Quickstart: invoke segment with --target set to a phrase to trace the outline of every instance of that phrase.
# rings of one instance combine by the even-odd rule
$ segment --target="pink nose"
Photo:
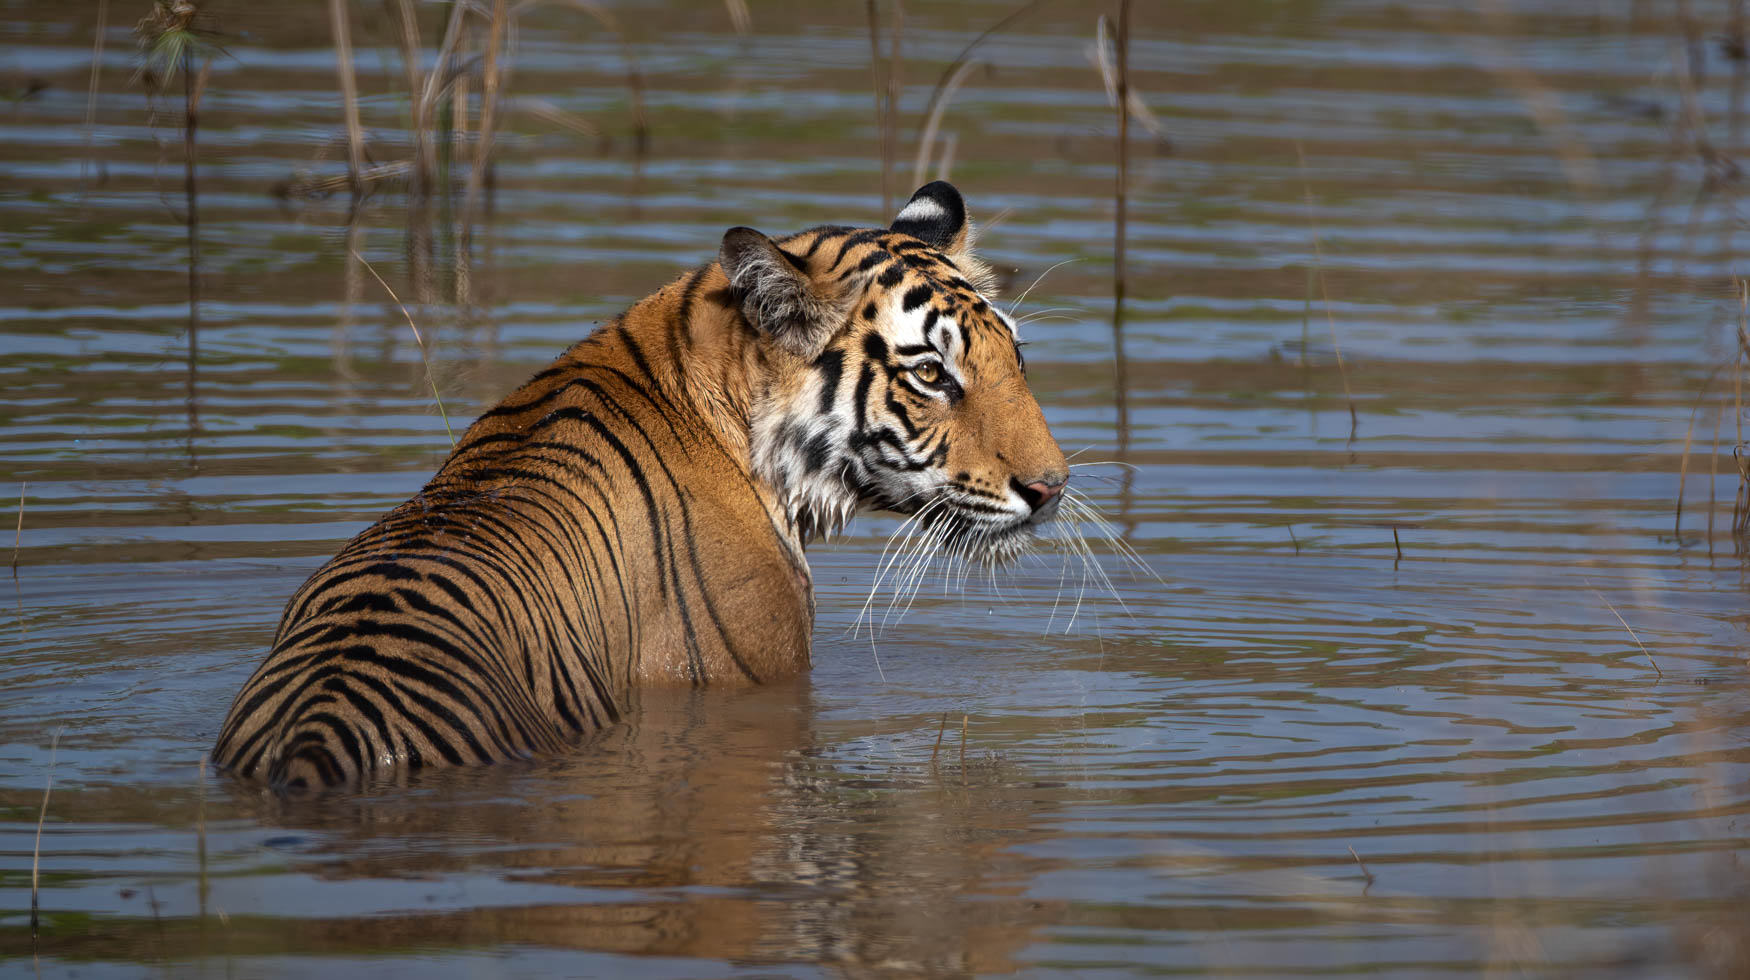
[[[1061,492],[1066,483],[1060,482],[1053,484],[1041,481],[1026,484],[1022,496],[1036,514]]]

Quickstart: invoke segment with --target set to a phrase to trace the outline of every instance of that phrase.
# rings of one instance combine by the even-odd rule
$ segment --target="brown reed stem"
[[[1681,522],[1685,493],[1687,464],[1690,452],[1696,413],[1699,410],[1699,396],[1689,419],[1680,459],[1679,483],[1675,510],[1674,533],[1678,545],[1681,546]]]
[[[1130,89],[1128,73],[1128,55],[1130,0],[1121,0],[1116,39],[1116,71],[1117,155],[1115,193],[1114,268],[1114,287],[1115,305],[1122,306],[1125,295],[1127,201],[1129,140],[1128,135],[1130,114],[1129,107]]]
[[[51,740],[51,750],[48,770],[45,776],[45,787],[39,811],[39,816],[34,843],[31,876],[31,892],[30,927],[33,944],[37,941],[39,930],[39,869],[41,836],[51,792],[56,753],[58,748],[58,740],[64,728],[57,728]]]
[[[1709,497],[1707,517],[1707,536],[1709,557],[1712,558],[1714,545],[1714,522],[1716,509],[1718,448],[1720,429],[1722,421],[1722,414],[1716,407],[1712,443],[1709,460]]]
[[[888,68],[886,75],[886,110],[884,118],[885,133],[883,143],[884,187],[888,184],[892,162],[891,156],[897,147],[897,120],[902,89],[902,46],[905,24],[905,12],[903,0],[891,0],[892,6]],[[884,202],[884,218],[892,212],[892,201],[888,200]]]
[[[963,779],[965,772],[965,757],[968,735],[969,715],[963,714],[962,737],[960,744],[959,761]]]
[[[888,141],[886,98],[886,88],[879,46],[879,25],[876,0],[866,0],[866,5],[871,53],[871,68],[875,102],[876,125],[881,163],[880,180],[882,200],[882,221],[888,220],[892,213],[892,194],[890,182],[891,158],[891,148]]]
[[[1750,476],[1741,453],[1744,447],[1742,397],[1743,364],[1747,346],[1747,326],[1750,322],[1750,283],[1742,279],[1734,279],[1740,301],[1740,314],[1737,329],[1737,349],[1734,356],[1734,408],[1735,430],[1734,457],[1741,478],[1735,493],[1732,533],[1737,536],[1745,526],[1744,515],[1746,490],[1750,488]]]
[[[1376,881],[1375,877],[1360,858],[1351,844],[1348,848],[1349,852],[1363,874],[1365,881],[1364,893]]]
[[[943,712],[937,738],[932,751],[931,761],[932,767],[936,764],[938,753],[945,734],[947,712]]]
[[[20,497],[17,518],[17,526],[15,532],[15,544],[11,564],[13,575],[16,580],[20,557],[21,542],[28,481],[23,481],[20,486]]]
[[[480,122],[473,163],[469,172],[465,190],[462,251],[471,255],[472,233],[476,211],[479,205],[494,139],[499,89],[498,63],[503,41],[506,16],[506,0],[494,0],[483,64]]]
[[[644,85],[630,37],[609,8],[593,0],[553,0],[566,3],[587,13],[617,37],[627,70],[627,83],[633,119],[633,139],[635,156],[642,158],[649,148],[649,130],[643,90]]]
[[[429,92],[437,86],[432,83],[446,71],[446,55],[442,51],[428,78],[422,71],[422,49],[416,12],[412,0],[395,0],[400,51],[409,91],[410,127],[414,145],[412,176],[409,189],[416,198],[430,193],[437,170],[436,151],[431,139],[430,105],[432,101]],[[451,18],[451,32],[458,26],[466,5],[458,3],[453,6]]]
[[[347,0],[329,0],[328,7],[331,30],[335,45],[338,81],[341,89],[343,117],[347,131],[348,145],[349,179],[354,196],[360,195],[364,189],[362,174],[364,170],[363,153],[363,133],[358,110],[358,92],[354,67]]]
[[[1694,425],[1701,406],[1711,386],[1718,374],[1725,366],[1725,361],[1715,367],[1704,382],[1693,403],[1680,460],[1679,484],[1675,509],[1674,535],[1681,545],[1681,519],[1684,505],[1687,463],[1689,458]]]

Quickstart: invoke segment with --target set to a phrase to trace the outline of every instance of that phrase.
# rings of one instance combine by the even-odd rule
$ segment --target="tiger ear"
[[[831,291],[816,285],[803,260],[781,249],[774,241],[755,229],[737,226],[725,232],[719,251],[719,261],[746,319],[759,331],[793,354],[810,359],[817,356],[840,325],[843,312]]]
[[[920,187],[895,218],[890,230],[911,235],[947,255],[961,273],[978,291],[993,296],[997,280],[991,269],[975,253],[975,231],[960,193],[949,183],[938,180]]]
[[[910,235],[949,255],[963,254],[968,250],[970,233],[964,201],[957,189],[945,181],[938,180],[920,187],[892,222],[891,230]]]

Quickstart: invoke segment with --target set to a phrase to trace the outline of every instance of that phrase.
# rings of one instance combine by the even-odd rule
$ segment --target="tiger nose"
[[[1017,484],[1017,492],[1030,507],[1033,513],[1037,514],[1059,495],[1067,483],[1063,479],[1053,483],[1038,481],[1022,485]]]

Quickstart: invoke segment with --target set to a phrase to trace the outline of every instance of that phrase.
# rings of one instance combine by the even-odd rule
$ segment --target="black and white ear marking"
[[[917,190],[892,223],[891,230],[908,234],[946,253],[959,252],[967,242],[968,226],[965,204],[960,194],[950,183],[938,180],[925,185]]]
[[[755,229],[737,226],[726,231],[720,246],[719,260],[733,291],[737,294],[744,315],[754,327],[794,354],[811,359],[819,353],[838,327],[843,314],[831,296],[821,295],[802,260],[782,250],[774,241]]]

